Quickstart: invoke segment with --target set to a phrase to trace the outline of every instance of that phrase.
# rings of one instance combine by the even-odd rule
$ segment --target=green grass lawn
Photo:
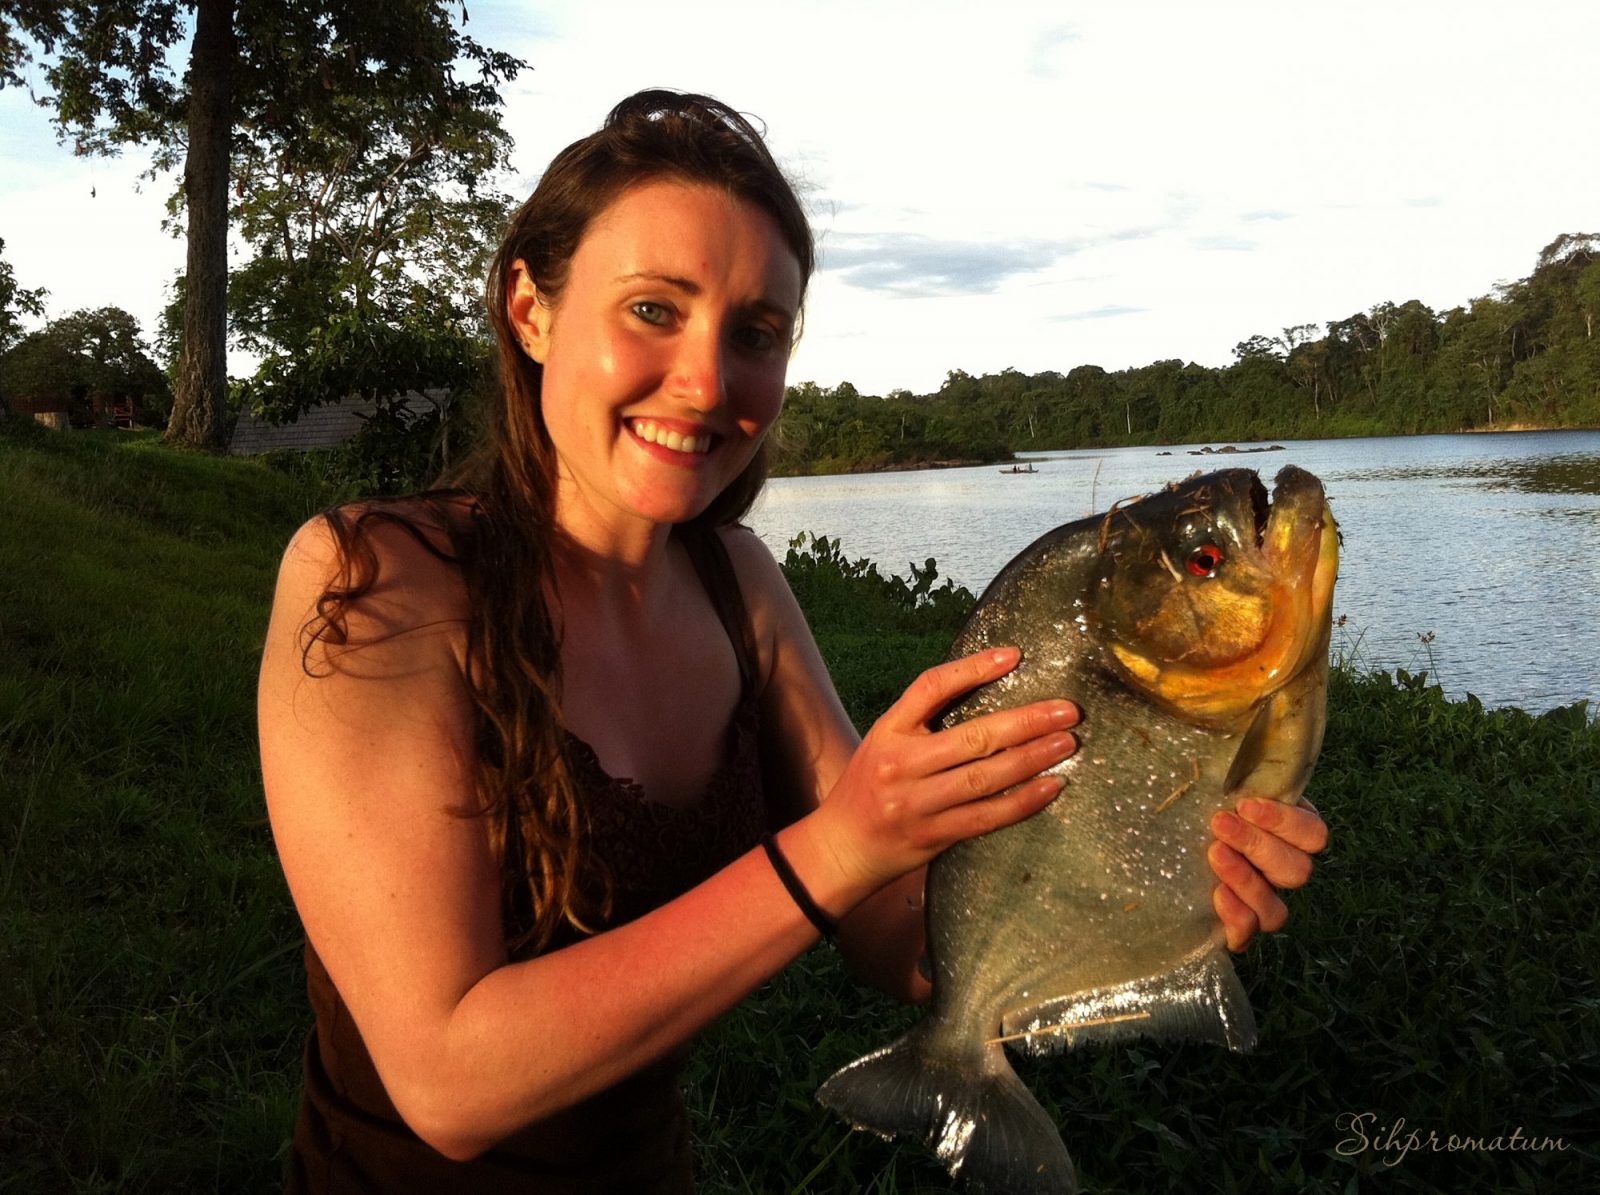
[[[255,757],[252,687],[278,554],[293,529],[328,498],[326,488],[261,464],[174,453],[144,435],[53,433],[0,421],[0,945],[0,1191],[274,1191],[297,1098],[299,1054],[310,1019],[301,988],[300,933],[270,846]],[[1056,1119],[1089,1191],[1590,1190],[1600,1185],[1596,1125],[1600,1123],[1600,731],[1576,708],[1537,718],[1450,701],[1413,677],[1335,675],[1328,743],[1312,792],[1334,834],[1312,886],[1293,895],[1290,928],[1259,943],[1239,962],[1261,1025],[1261,1045],[1248,1057],[1199,1046],[1132,1045],[1019,1064]],[[811,1099],[832,1069],[883,1043],[915,1016],[854,985],[819,948],[706,1034],[690,1075],[703,1190],[938,1192],[954,1189],[923,1151],[849,1132]],[[961,612],[961,595],[851,565],[834,545],[810,545],[790,571],[853,716],[865,723],[944,650]],[[1426,1135],[1490,1138],[1561,1138],[1566,1150],[1430,1151]],[[1415,1131],[1423,1144],[1402,1156],[1382,1139]]]

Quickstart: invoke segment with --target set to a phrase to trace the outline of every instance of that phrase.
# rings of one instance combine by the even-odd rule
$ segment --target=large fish
[[[1210,896],[1216,881],[1206,861],[1210,817],[1247,795],[1293,801],[1301,795],[1321,746],[1338,533],[1317,478],[1291,465],[1278,473],[1272,503],[1254,471],[1237,469],[1207,474],[1046,534],[1009,563],[985,592],[951,650],[952,658],[1008,643],[1023,648],[1021,665],[947,711],[944,724],[1046,698],[1071,697],[1084,709],[1078,753],[1059,767],[1067,787],[1044,811],[1018,824],[953,847],[931,863],[927,886],[927,929],[934,990],[929,1013],[901,1040],[840,1070],[821,1087],[818,1099],[860,1129],[922,1139],[955,1174],[983,1191],[1013,1193],[1073,1192],[1075,1172],[1055,1126],[1008,1064],[1001,1039],[1036,1054],[1133,1035],[1204,1039],[1243,1051],[1255,1041],[1253,1014],[1227,955]]]

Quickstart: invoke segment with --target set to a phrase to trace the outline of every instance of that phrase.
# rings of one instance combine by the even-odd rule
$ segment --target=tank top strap
[[[734,648],[740,672],[743,698],[749,698],[755,691],[759,675],[756,641],[734,567],[719,533],[714,528],[686,525],[678,527],[678,537],[683,544]]]

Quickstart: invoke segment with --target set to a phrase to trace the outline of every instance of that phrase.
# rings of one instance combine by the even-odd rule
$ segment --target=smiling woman
[[[523,260],[513,262],[509,310],[520,344],[541,367],[544,421],[559,460],[558,520],[580,539],[603,534],[613,512],[629,515],[634,538],[648,541],[654,525],[691,519],[746,469],[782,405],[787,358],[804,286],[799,263],[772,216],[724,191],[665,179],[634,186],[612,204],[579,245],[558,295],[542,293]],[[587,352],[562,354],[553,349],[569,340],[589,347]],[[633,549],[590,542],[598,552]]]
[[[499,348],[501,391],[482,452],[444,487],[400,501],[330,510],[299,531],[284,557],[262,668],[259,703],[263,772],[276,846],[306,933],[308,984],[315,1017],[289,1186],[314,1191],[689,1191],[693,1178],[678,1070],[694,1034],[830,931],[859,975],[906,999],[922,999],[920,894],[925,863],[951,844],[1037,813],[1060,789],[1047,770],[1074,751],[1075,705],[1055,698],[934,733],[927,721],[957,697],[1012,670],[1019,653],[995,649],[929,670],[858,740],[792,595],[761,541],[739,524],[764,479],[762,440],[782,405],[785,369],[814,259],[803,210],[750,122],[714,99],[656,91],[624,100],[600,131],[560,153],[514,220],[491,270],[486,297]],[[1234,946],[1284,915],[1269,881],[1302,880],[1323,827],[1308,813],[1267,829],[1242,823],[1229,831],[1217,904]]]

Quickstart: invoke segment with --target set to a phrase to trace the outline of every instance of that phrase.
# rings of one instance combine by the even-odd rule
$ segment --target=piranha
[[[1324,734],[1331,604],[1339,553],[1339,533],[1317,477],[1292,465],[1278,473],[1271,502],[1255,471],[1236,469],[1205,474],[1047,533],[1013,559],[987,588],[953,646],[951,658],[1006,644],[1023,649],[1019,667],[945,711],[943,725],[1045,698],[1071,697],[1084,710],[1078,753],[1054,769],[1064,775],[1064,792],[1036,816],[945,851],[929,867],[925,917],[934,991],[928,1013],[901,1040],[846,1067],[823,1084],[817,1098],[859,1129],[922,1139],[953,1174],[979,1190],[1025,1194],[1075,1191],[1075,1171],[1054,1123],[1010,1067],[1004,1044],[1037,1054],[1135,1036],[1201,1039],[1245,1051],[1256,1039],[1253,1013],[1228,956],[1210,895],[1216,881],[1205,859],[1211,815],[1247,796],[1295,801],[1306,787]]]

